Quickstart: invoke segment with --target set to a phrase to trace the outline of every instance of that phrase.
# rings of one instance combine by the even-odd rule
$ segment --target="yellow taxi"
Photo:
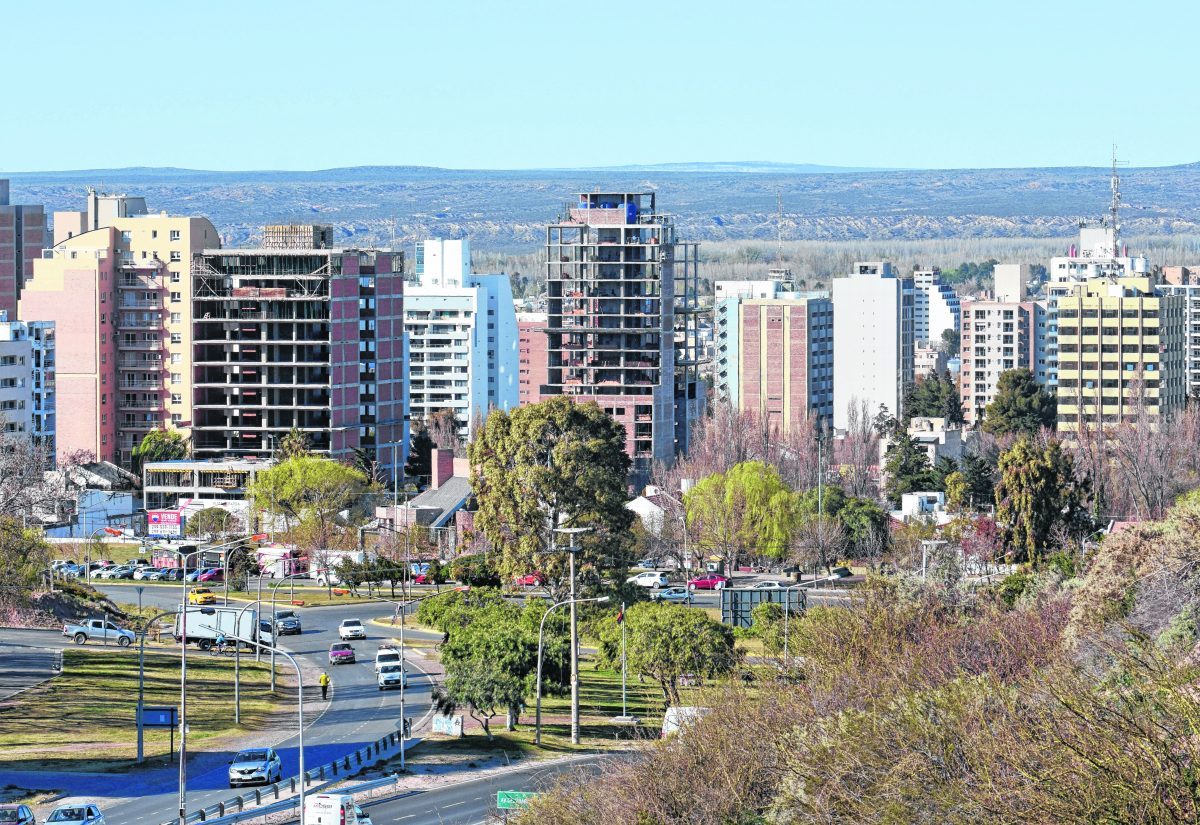
[[[190,591],[188,597],[189,604],[202,605],[215,604],[216,597],[212,590],[208,588],[197,588]]]

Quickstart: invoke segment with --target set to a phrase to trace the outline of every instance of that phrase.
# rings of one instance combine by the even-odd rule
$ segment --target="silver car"
[[[228,771],[229,786],[233,788],[240,785],[255,784],[269,785],[281,781],[282,769],[280,758],[273,748],[258,748],[245,750],[238,753],[231,762]]]
[[[88,803],[74,803],[59,806],[51,813],[46,822],[58,825],[105,825],[104,816],[96,805]]]

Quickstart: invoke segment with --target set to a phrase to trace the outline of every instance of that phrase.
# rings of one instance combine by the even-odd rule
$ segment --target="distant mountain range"
[[[951,170],[880,170],[762,162],[664,164],[600,169],[522,170],[459,170],[414,166],[377,166],[307,171],[211,171],[171,168],[139,168],[0,174],[12,180],[14,202],[43,203],[51,210],[81,207],[85,187],[144,195],[152,210],[205,215],[219,228],[227,245],[246,245],[264,223],[317,222],[333,224],[344,244],[411,243],[420,237],[470,237],[476,249],[528,250],[544,242],[544,225],[560,216],[576,191],[656,191],[659,209],[676,216],[683,238],[702,241],[776,238],[776,195],[782,194],[786,240],[913,239],[952,237],[1059,237],[1073,234],[1079,221],[1104,215],[1110,201],[1108,169],[1087,167]],[[1200,233],[1200,163],[1179,166],[1122,170],[1124,235]]]

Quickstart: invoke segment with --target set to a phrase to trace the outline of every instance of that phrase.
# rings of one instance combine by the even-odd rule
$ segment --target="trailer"
[[[239,640],[258,643],[269,647],[273,646],[274,634],[269,620],[261,620],[256,610],[234,607],[193,605],[186,608],[186,643],[196,643],[202,650],[208,650],[214,645],[218,636],[223,634],[230,643]],[[184,614],[181,608],[176,614],[173,636],[177,643],[183,640],[183,624]]]

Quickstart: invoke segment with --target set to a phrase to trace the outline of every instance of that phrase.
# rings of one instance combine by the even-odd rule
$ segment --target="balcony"
[[[131,341],[125,340],[119,341],[117,345],[119,350],[124,351],[158,351],[165,348],[165,343],[160,339],[149,341],[142,340],[136,341]]]

